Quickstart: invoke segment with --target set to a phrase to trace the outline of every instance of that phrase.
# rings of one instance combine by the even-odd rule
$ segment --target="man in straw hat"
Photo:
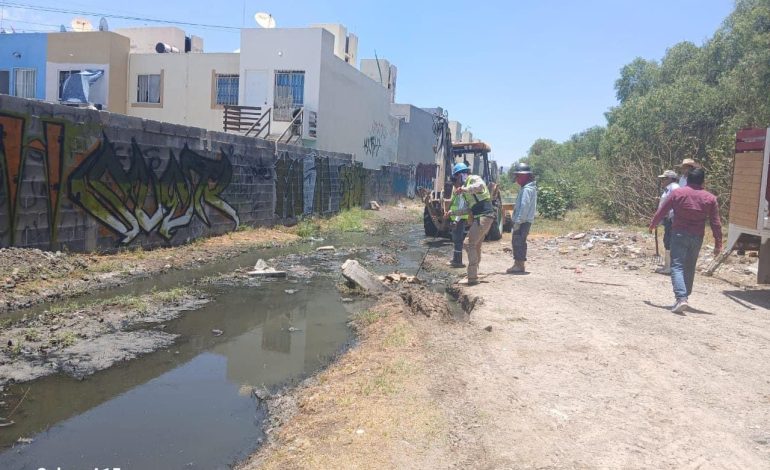
[[[514,265],[505,271],[509,274],[526,273],[525,264],[527,260],[527,239],[530,229],[535,217],[537,204],[537,187],[533,174],[529,165],[523,162],[517,164],[514,174],[517,182],[521,188],[518,194],[512,218],[513,225],[512,232],[512,248],[514,261]]]
[[[670,251],[672,227],[674,213],[673,208],[663,219],[662,224],[664,227],[664,235],[663,240],[665,251],[665,257],[664,266],[657,269],[656,272],[660,274],[670,274],[671,253]],[[672,192],[681,186],[677,183],[678,175],[672,170],[667,170],[657,177],[661,180],[661,186],[664,186],[663,192],[660,197],[659,208],[662,207]]]
[[[701,168],[700,164],[694,160],[689,158],[685,158],[682,163],[676,166],[676,168],[681,168],[681,176],[678,183],[680,187],[685,187],[687,184],[687,176],[691,170],[697,168]]]
[[[651,233],[659,222],[673,209],[674,217],[672,228],[671,253],[671,280],[676,301],[671,312],[682,313],[689,308],[688,301],[692,290],[696,266],[705,231],[705,223],[709,221],[714,239],[714,254],[718,255],[722,248],[722,237],[720,216],[716,197],[702,188],[706,175],[702,168],[695,168],[688,173],[688,185],[673,191],[658,210],[650,224],[649,229]]]

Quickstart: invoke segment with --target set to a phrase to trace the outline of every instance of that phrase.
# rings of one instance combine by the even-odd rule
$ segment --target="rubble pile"
[[[69,254],[60,252],[50,252],[37,249],[12,248],[0,248],[0,290],[13,289],[17,283],[40,279],[45,280],[64,276],[75,271],[87,268],[89,264],[83,256]]]

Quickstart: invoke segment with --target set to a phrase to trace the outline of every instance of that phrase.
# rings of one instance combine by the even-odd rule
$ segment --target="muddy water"
[[[12,399],[30,390],[13,417],[15,426],[0,429],[0,469],[73,468],[225,468],[252,452],[260,442],[265,411],[250,393],[254,386],[277,388],[317,371],[353,340],[347,324],[350,314],[366,307],[365,301],[343,303],[334,285],[338,281],[337,267],[347,256],[370,260],[376,250],[392,251],[379,245],[384,238],[350,233],[344,238],[322,242],[339,246],[360,247],[351,254],[318,255],[313,244],[287,249],[253,251],[226,262],[213,263],[196,270],[173,272],[100,293],[93,297],[146,293],[151,288],[163,289],[193,283],[199,278],[252,265],[259,258],[274,258],[301,251],[304,257],[289,256],[289,261],[300,259],[303,265],[320,274],[307,279],[266,281],[250,286],[219,284],[203,287],[214,301],[163,326],[166,332],[180,334],[180,339],[172,347],[114,367],[81,381],[58,375],[8,388]],[[414,273],[425,251],[420,229],[412,228],[397,235],[402,244],[396,249],[399,266],[376,266],[382,272],[398,269]],[[19,437],[32,437],[33,443],[10,447]],[[211,333],[214,329],[224,331],[220,337]],[[298,291],[287,295],[286,289]]]

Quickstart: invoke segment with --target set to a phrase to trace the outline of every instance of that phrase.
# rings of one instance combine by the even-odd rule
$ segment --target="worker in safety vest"
[[[451,268],[462,268],[466,267],[462,260],[463,245],[466,235],[466,231],[468,224],[469,214],[455,215],[449,217],[451,224],[451,234],[454,246],[453,255],[452,260],[447,263]],[[456,213],[466,206],[465,200],[461,195],[453,193],[449,208],[450,212]],[[461,186],[462,184],[459,178],[453,178],[453,185],[455,189]]]
[[[468,236],[468,257],[467,278],[459,283],[470,285],[478,284],[478,268],[480,261],[482,244],[495,219],[495,210],[488,187],[481,177],[477,175],[471,175],[469,167],[463,163],[458,163],[453,167],[452,174],[453,180],[458,180],[462,184],[454,190],[454,194],[461,195],[465,201],[467,207],[448,212],[449,217],[471,213],[473,217],[473,221],[470,225]]]

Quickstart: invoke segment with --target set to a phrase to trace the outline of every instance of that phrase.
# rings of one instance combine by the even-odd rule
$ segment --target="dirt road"
[[[502,245],[487,247],[480,271],[487,274],[482,284],[464,290],[484,300],[471,314],[469,324],[429,337],[428,351],[436,358],[431,375],[437,377],[446,411],[461,438],[453,449],[458,460],[476,467],[513,468],[768,468],[770,459],[770,290],[744,291],[718,280],[697,277],[692,302],[696,310],[680,316],[667,311],[672,301],[670,279],[643,269],[628,271],[601,266],[579,268],[566,256],[545,248],[543,239],[533,245],[528,275],[515,276],[502,274],[511,263]],[[481,426],[469,430],[469,421]],[[492,325],[491,333],[482,329]]]
[[[486,275],[480,285],[461,290],[476,305],[466,323],[448,323],[395,311],[364,331],[362,344],[323,374],[318,382],[297,392],[295,414],[285,421],[272,440],[247,467],[286,468],[332,467],[359,468],[596,468],[770,468],[770,290],[743,290],[721,280],[697,277],[691,304],[696,310],[679,316],[667,310],[672,298],[669,278],[651,273],[650,263],[588,263],[580,250],[555,249],[552,240],[539,239],[530,245],[529,275],[504,275],[511,263],[507,237],[500,243],[486,244],[480,272]],[[394,330],[407,339],[393,346]],[[382,388],[363,386],[370,383],[381,384]],[[434,267],[444,259],[433,258]]]

